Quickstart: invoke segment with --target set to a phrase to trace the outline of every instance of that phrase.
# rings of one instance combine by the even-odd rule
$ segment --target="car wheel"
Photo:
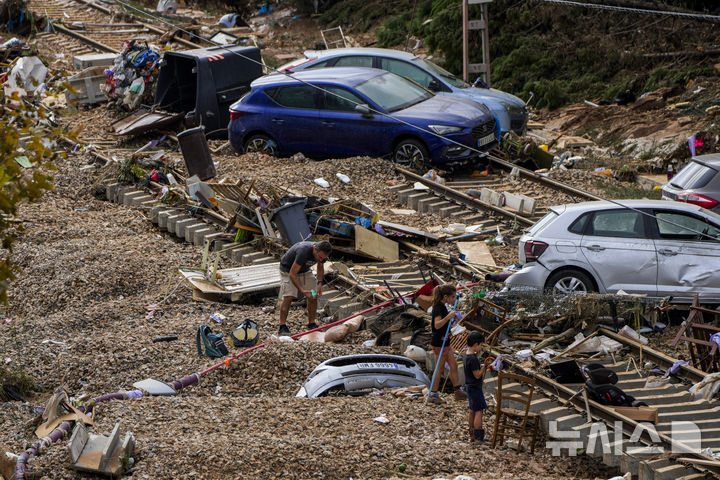
[[[405,139],[398,143],[394,150],[392,158],[393,162],[401,166],[413,168],[424,171],[430,167],[431,163],[431,159],[426,147],[419,141],[412,139]]]
[[[256,134],[249,137],[245,144],[244,151],[247,153],[255,152],[264,153],[273,156],[277,155],[278,146],[275,141],[266,135],[262,134]]]
[[[546,291],[552,294],[555,299],[563,298],[571,294],[580,293],[587,293],[596,291],[592,281],[588,275],[580,271],[574,270],[564,270],[552,274],[548,279],[546,285]]]

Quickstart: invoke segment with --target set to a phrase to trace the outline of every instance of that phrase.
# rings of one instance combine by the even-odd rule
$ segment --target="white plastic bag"
[[[44,83],[47,73],[47,69],[38,57],[21,57],[12,69],[8,77],[6,85],[10,87],[18,87],[30,92],[34,91],[38,85]]]
[[[320,177],[321,178],[318,178],[314,179],[314,183],[324,188],[328,188],[331,186],[330,185],[325,179]]]
[[[403,355],[417,362],[425,362],[427,352],[422,348],[418,346],[414,345],[409,345],[406,349]]]

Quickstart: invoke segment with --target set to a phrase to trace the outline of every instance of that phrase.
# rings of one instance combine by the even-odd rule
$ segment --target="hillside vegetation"
[[[684,17],[561,5],[537,0],[494,0],[489,6],[491,69],[492,85],[526,99],[534,92],[534,106],[554,108],[585,99],[611,101],[618,92],[628,90],[637,95],[660,87],[686,83],[690,80],[715,74],[712,66],[719,61],[717,31],[718,21]],[[461,0],[406,0],[384,1],[346,0],[319,4],[324,8],[320,21],[325,26],[343,25],[348,33],[376,31],[378,46],[404,49],[416,45],[415,38],[446,68],[456,74],[462,71]],[[716,2],[684,0],[661,2],[628,0],[604,3],[645,9],[718,15]],[[480,33],[471,31],[471,62],[480,62]],[[480,19],[480,6],[470,5],[470,19]]]

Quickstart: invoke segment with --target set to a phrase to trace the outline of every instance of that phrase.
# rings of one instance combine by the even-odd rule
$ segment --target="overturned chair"
[[[510,430],[516,435],[509,435],[518,438],[517,452],[521,451],[523,439],[530,436],[530,452],[534,453],[536,439],[540,421],[539,414],[529,411],[536,379],[520,375],[500,372],[497,381],[496,406],[496,415],[492,441],[493,449],[498,442],[501,446],[505,439],[506,429]],[[525,392],[518,389],[519,385],[513,385],[510,381],[529,385],[529,389]],[[516,404],[519,408],[513,408]]]

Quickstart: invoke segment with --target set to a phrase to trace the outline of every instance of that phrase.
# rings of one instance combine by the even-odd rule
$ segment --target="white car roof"
[[[355,48],[342,48],[322,50],[306,50],[304,54],[306,58],[317,57],[329,57],[345,55],[366,55],[383,56],[407,60],[412,60],[418,56],[408,52],[390,49],[354,47]]]
[[[636,209],[651,208],[668,208],[687,211],[688,212],[703,212],[707,213],[707,210],[699,206],[682,202],[678,202],[665,200],[617,200],[613,201],[591,201],[560,205],[551,207],[555,213],[560,214],[567,212],[586,211],[593,211],[611,208],[621,208],[625,206]]]

